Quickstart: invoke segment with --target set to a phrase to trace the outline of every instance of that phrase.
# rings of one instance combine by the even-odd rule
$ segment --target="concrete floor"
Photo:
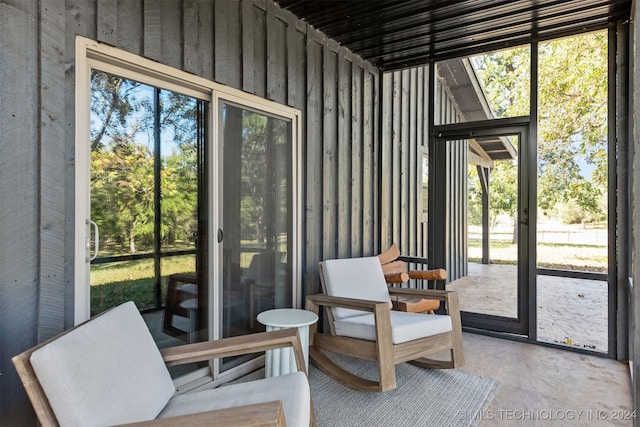
[[[459,369],[466,372],[496,379],[500,384],[495,398],[487,410],[479,414],[463,414],[480,421],[479,426],[508,425],[548,425],[587,426],[598,425],[633,426],[631,386],[628,364],[602,357],[464,332],[463,336],[466,364]],[[538,282],[538,336],[541,341],[564,343],[566,339],[571,339],[571,345],[606,352],[607,338],[607,323],[606,282],[540,276]],[[516,266],[469,264],[469,276],[448,285],[448,289],[458,291],[462,310],[506,316],[515,316],[516,287],[515,282]],[[144,315],[161,348],[183,342],[163,334],[161,330],[161,311]]]
[[[600,357],[581,354],[565,350],[518,342],[465,332],[463,333],[465,365],[458,369],[468,373],[493,378],[500,382],[496,396],[487,410],[478,414],[461,414],[461,417],[474,417],[481,426],[504,425],[509,426],[551,425],[565,426],[591,426],[595,425],[632,426],[632,406],[631,385],[628,364]],[[145,319],[161,347],[184,343],[179,340],[165,336],[161,331],[162,311],[144,314]]]
[[[479,426],[507,425],[511,426],[518,425],[591,426],[596,425],[633,426],[631,386],[628,364],[596,356],[585,355],[569,351],[463,332],[465,363],[461,370],[472,374],[490,377],[501,382],[498,391],[488,410],[480,414],[463,414],[481,420]]]

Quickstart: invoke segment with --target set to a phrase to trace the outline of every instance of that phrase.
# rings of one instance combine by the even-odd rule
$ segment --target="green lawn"
[[[131,300],[135,302],[139,309],[155,308],[154,279],[154,265],[151,259],[128,261],[105,264],[91,265],[91,315],[96,314],[123,302]],[[195,259],[193,254],[173,257],[162,258],[161,263],[162,274],[161,287],[161,297],[165,299],[166,289],[166,276],[177,273],[189,273],[195,271]]]
[[[608,259],[606,246],[600,246],[584,244],[556,243],[538,243],[537,250],[538,267],[598,272],[606,272]],[[515,264],[517,259],[517,245],[509,241],[499,240],[491,240],[490,247],[490,254],[491,262],[499,264]],[[481,258],[481,240],[468,240],[468,256],[470,261],[479,262]]]
[[[91,311],[93,315],[125,301],[132,300],[142,309],[155,307],[153,259],[94,265],[91,268]],[[607,246],[548,243],[539,243],[538,248],[538,267],[569,269],[584,271],[607,272]],[[195,271],[195,257],[191,255],[162,258],[161,263],[162,272],[161,297],[165,299],[166,289],[166,276],[178,273],[191,273]],[[492,240],[490,250],[491,262],[499,264],[516,264],[517,249],[515,244],[505,240]],[[470,239],[468,243],[468,254],[470,262],[479,262],[481,257],[481,241]],[[242,253],[242,267],[247,268],[253,253]]]

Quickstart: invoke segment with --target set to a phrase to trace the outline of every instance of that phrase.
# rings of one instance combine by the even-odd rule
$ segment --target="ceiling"
[[[541,40],[604,28],[611,23],[628,19],[632,0],[391,0],[274,0],[280,5],[339,43],[383,70],[395,70],[425,64],[433,60],[447,59],[520,45],[536,39]]]

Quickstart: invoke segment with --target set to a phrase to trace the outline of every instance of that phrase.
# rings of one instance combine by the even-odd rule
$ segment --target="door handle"
[[[520,225],[529,225],[528,208],[524,208],[521,217],[518,222],[519,222]]]
[[[223,231],[222,229],[218,229],[217,235],[217,239],[218,243],[222,242],[223,238]]]
[[[92,225],[94,229],[94,240],[95,238],[94,252],[93,256],[86,257],[84,262],[90,262],[97,258],[99,250],[99,229],[96,223],[88,219],[87,218],[86,223]],[[91,234],[89,234],[89,238],[86,247],[89,251],[89,255],[91,253],[90,238]]]

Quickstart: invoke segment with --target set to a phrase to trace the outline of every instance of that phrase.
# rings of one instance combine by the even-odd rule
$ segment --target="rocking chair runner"
[[[464,365],[460,316],[457,293],[446,291],[388,288],[379,259],[375,257],[358,258],[322,261],[319,265],[321,281],[324,295],[307,296],[305,308],[319,315],[319,306],[325,306],[330,334],[317,333],[317,325],[310,326],[310,340],[309,359],[322,371],[335,380],[351,388],[367,391],[386,391],[396,388],[395,365],[406,361],[425,368],[454,368]],[[392,311],[390,294],[440,300],[445,302],[447,315],[433,315]],[[351,374],[332,361],[323,351],[335,352],[358,358],[377,361],[379,372],[379,381],[372,381]],[[450,353],[450,360],[435,360],[424,357],[448,349]]]

